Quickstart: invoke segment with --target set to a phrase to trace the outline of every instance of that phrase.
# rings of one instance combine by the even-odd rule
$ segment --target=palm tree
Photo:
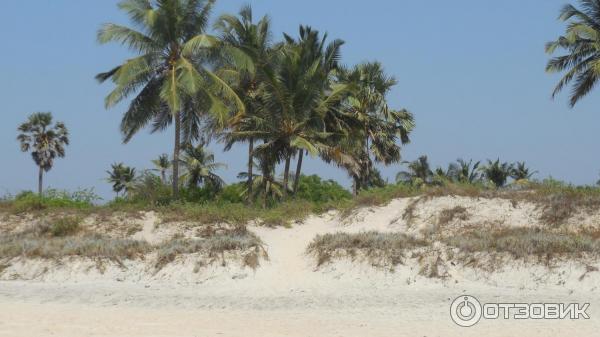
[[[495,161],[488,160],[488,164],[480,168],[484,176],[490,181],[498,188],[503,187],[506,183],[508,178],[513,170],[513,166],[506,162],[500,163],[499,158]]]
[[[525,162],[518,162],[513,166],[510,177],[511,176],[515,181],[523,180],[527,180],[531,179],[532,176],[538,172],[536,171],[532,171],[527,167]]]
[[[422,155],[417,160],[410,162],[406,162],[409,171],[403,171],[399,172],[396,176],[396,181],[399,183],[404,183],[409,182],[414,184],[418,184],[423,183],[428,184],[432,182],[433,175],[433,171],[432,171],[426,155]]]
[[[450,164],[449,171],[451,171],[451,176],[457,181],[463,183],[467,183],[472,184],[480,179],[480,174],[478,170],[481,163],[480,161],[473,163],[473,160],[469,160],[469,162],[459,158],[456,163]]]
[[[182,162],[185,168],[185,172],[182,176],[182,178],[190,188],[202,185],[206,186],[208,185],[216,190],[221,189],[224,184],[224,180],[213,171],[226,166],[224,164],[215,162],[214,154],[206,148],[204,143],[200,143],[197,147],[190,146],[186,147],[184,156]]]
[[[386,75],[382,65],[377,62],[360,64],[349,70],[343,70],[339,72],[339,80],[343,83],[353,84],[354,90],[346,102],[348,113],[356,120],[357,126],[353,129],[351,137],[356,137],[357,133],[362,143],[354,147],[353,152],[360,168],[358,174],[354,175],[354,190],[358,191],[369,179],[369,173],[374,163],[382,163],[386,165],[397,162],[401,159],[400,152],[400,144],[406,144],[410,141],[409,135],[414,127],[414,120],[412,114],[405,109],[395,110],[389,107],[387,101],[387,96],[397,81],[393,77]]]
[[[178,198],[179,178],[179,157],[183,132],[183,138],[187,142],[198,138],[204,112],[210,112],[224,123],[232,104],[242,113],[244,108],[243,104],[232,89],[218,76],[210,68],[211,55],[218,50],[225,50],[217,38],[205,33],[214,0],[124,0],[119,3],[119,8],[126,12],[132,22],[139,30],[115,24],[105,24],[98,32],[99,43],[118,42],[126,46],[139,55],[104,73],[99,74],[95,77],[101,82],[111,79],[116,87],[106,98],[105,105],[109,108],[135,94],[121,122],[121,130],[125,142],[129,142],[133,135],[152,121],[153,125],[152,132],[163,130],[174,122],[175,129],[172,188],[174,197]]]
[[[236,132],[238,136],[249,135],[264,142],[255,148],[255,155],[261,155],[261,161],[272,161],[266,167],[275,167],[276,163],[284,162],[283,185],[288,186],[291,160],[294,155],[298,155],[299,164],[296,171],[297,179],[301,173],[302,157],[305,151],[312,155],[317,155],[330,149],[326,141],[329,134],[326,130],[324,120],[334,107],[340,103],[348,89],[346,85],[331,85],[329,79],[339,57],[339,51],[342,41],[336,40],[327,44],[326,35],[320,38],[318,32],[308,27],[300,26],[300,37],[297,41],[286,35],[286,42],[278,46],[264,75],[264,79],[260,88],[261,100],[255,120],[256,130]],[[286,188],[282,192],[284,198],[289,194]]]
[[[157,159],[153,160],[152,161],[155,167],[153,170],[154,171],[160,172],[161,178],[161,180],[163,184],[167,184],[167,180],[166,173],[171,167],[172,163],[169,159],[169,158],[168,154],[161,154]]]
[[[553,91],[553,97],[573,81],[570,99],[571,108],[592,89],[600,77],[600,69],[598,65],[600,61],[600,0],[578,0],[581,5],[579,9],[570,4],[563,7],[560,13],[559,19],[564,22],[568,22],[565,34],[554,41],[547,43],[545,48],[547,53],[552,54],[559,48],[565,50],[565,54],[553,58],[547,63],[546,71],[550,73],[566,72]]]
[[[111,170],[106,172],[110,177],[106,180],[112,184],[113,191],[116,192],[117,198],[121,190],[128,194],[132,187],[133,182],[135,178],[135,169],[124,165],[123,163],[116,163],[111,165]]]
[[[227,14],[221,16],[215,26],[222,34],[221,39],[225,44],[233,47],[247,55],[252,62],[248,64],[235,62],[230,62],[220,69],[222,73],[233,75],[233,87],[245,105],[245,115],[240,119],[235,120],[231,126],[232,132],[224,133],[225,150],[229,150],[235,142],[248,141],[248,161],[247,190],[248,202],[252,202],[253,176],[253,168],[254,146],[255,137],[251,134],[239,134],[235,131],[252,131],[256,129],[256,123],[257,107],[260,102],[260,96],[259,89],[262,78],[261,74],[265,72],[264,68],[268,65],[271,51],[270,33],[270,19],[266,15],[257,23],[253,23],[252,8],[248,5],[242,7],[239,13],[239,17]]]
[[[31,150],[31,154],[34,161],[38,167],[38,193],[41,198],[43,189],[43,171],[48,172],[52,167],[56,157],[63,158],[65,155],[65,146],[69,144],[68,131],[63,122],[57,122],[52,126],[52,114],[49,112],[38,112],[29,116],[27,121],[18,127],[19,134],[16,139],[20,142],[21,151],[26,152]]]

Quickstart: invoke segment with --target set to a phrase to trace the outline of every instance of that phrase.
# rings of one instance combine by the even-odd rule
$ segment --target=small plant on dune
[[[451,222],[455,219],[458,219],[464,221],[469,218],[469,214],[466,208],[462,206],[458,206],[442,210],[439,214],[438,221],[438,225],[445,225]]]
[[[63,217],[58,219],[51,223],[49,227],[49,231],[52,236],[57,237],[62,237],[72,235],[77,233],[81,228],[81,219],[76,217]]]

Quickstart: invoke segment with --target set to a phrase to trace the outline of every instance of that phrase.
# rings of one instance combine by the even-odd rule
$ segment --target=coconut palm
[[[525,162],[517,162],[513,167],[510,176],[516,181],[523,180],[527,180],[531,179],[532,176],[538,172],[536,171],[532,171],[527,167]]]
[[[245,113],[243,117],[234,121],[231,127],[232,132],[224,133],[225,150],[229,150],[235,142],[248,141],[248,161],[247,190],[248,202],[252,201],[253,177],[253,162],[255,137],[250,133],[242,134],[236,133],[236,131],[252,131],[256,129],[256,123],[257,107],[260,102],[260,96],[259,89],[261,81],[261,75],[268,63],[271,51],[271,44],[270,19],[266,16],[262,17],[257,23],[253,22],[252,8],[248,4],[240,10],[238,17],[227,14],[221,16],[215,26],[222,34],[221,38],[224,43],[233,47],[247,55],[251,63],[226,62],[220,71],[225,75],[233,75],[232,86],[244,103],[245,107]]]
[[[111,79],[115,87],[105,100],[105,106],[109,108],[135,94],[121,122],[121,131],[126,143],[135,134],[149,123],[153,123],[152,132],[162,130],[174,123],[173,177],[172,185],[174,197],[178,198],[179,178],[179,157],[182,137],[187,142],[199,137],[200,126],[205,111],[219,117],[215,118],[224,123],[233,103],[238,111],[245,109],[243,104],[232,89],[218,76],[212,70],[210,65],[211,57],[218,50],[233,50],[229,48],[224,48],[217,38],[207,34],[206,30],[214,0],[124,0],[119,3],[119,8],[125,12],[137,29],[110,23],[104,25],[98,32],[99,43],[117,42],[125,45],[138,55],[109,71],[95,76],[101,82]]]
[[[326,44],[326,35],[321,38],[318,32],[308,27],[300,26],[300,38],[296,40],[286,35],[286,43],[279,46],[271,61],[270,70],[265,73],[265,77],[260,89],[263,98],[258,110],[257,130],[246,132],[239,132],[240,135],[249,134],[264,141],[255,148],[256,155],[260,152],[267,153],[262,155],[263,160],[269,160],[275,163],[284,162],[283,185],[288,186],[290,167],[292,157],[297,154],[299,162],[295,173],[299,177],[304,150],[312,156],[330,150],[326,140],[329,135],[325,128],[324,117],[341,102],[348,89],[346,85],[331,85],[329,79],[339,57],[339,51],[342,41],[336,40]],[[284,198],[288,193],[286,188],[282,191]]]
[[[492,182],[498,188],[503,187],[506,183],[508,178],[513,170],[513,166],[505,161],[501,163],[499,159],[495,161],[488,160],[488,164],[480,168],[485,178]]]
[[[181,178],[185,181],[188,187],[205,186],[209,186],[217,190],[221,189],[224,184],[223,179],[216,174],[215,170],[225,167],[225,165],[221,163],[215,162],[214,154],[206,148],[204,143],[201,143],[197,146],[187,146],[182,161],[185,171]]]
[[[457,181],[463,183],[473,183],[479,180],[480,176],[479,167],[481,163],[480,161],[473,163],[473,160],[469,160],[467,163],[465,160],[459,158],[456,163],[451,163],[449,169],[451,172],[451,176]]]
[[[23,152],[31,151],[32,158],[38,167],[38,192],[41,198],[43,190],[43,173],[49,171],[52,167],[56,157],[61,158],[65,156],[65,146],[69,144],[69,135],[66,126],[61,122],[56,122],[53,126],[52,122],[53,118],[51,112],[38,112],[29,116],[27,121],[18,127],[19,134],[16,139],[20,142],[20,147]]]
[[[247,198],[255,199],[260,198],[262,199],[262,207],[266,208],[269,199],[274,200],[278,200],[282,199],[284,195],[283,190],[291,191],[292,187],[288,184],[286,188],[283,183],[283,179],[279,179],[275,177],[274,169],[267,171],[270,161],[264,162],[258,164],[254,161],[253,165],[261,171],[262,175],[255,174],[253,178],[253,189],[245,188],[241,194]],[[239,179],[248,179],[248,172],[241,172],[237,175]],[[250,192],[253,195],[249,196]]]
[[[431,183],[434,174],[431,168],[426,155],[422,155],[417,160],[410,162],[404,162],[407,164],[408,170],[399,172],[396,176],[396,181],[399,183],[407,183],[420,184],[424,183],[427,184]]]
[[[155,168],[152,170],[160,173],[162,183],[167,185],[167,179],[166,175],[167,171],[171,168],[172,164],[172,163],[169,159],[169,158],[168,154],[162,154],[156,159],[151,161],[155,167]]]
[[[572,88],[570,98],[570,106],[572,107],[592,89],[600,77],[600,41],[600,0],[579,0],[580,8],[569,4],[564,6],[560,13],[559,19],[564,22],[568,22],[565,34],[546,44],[546,53],[553,54],[558,49],[565,50],[564,54],[553,58],[547,63],[546,71],[552,73],[565,72],[553,91],[553,97],[566,86],[572,83]]]
[[[113,191],[115,192],[118,198],[119,193],[124,191],[127,195],[132,188],[135,177],[135,168],[133,168],[126,166],[122,163],[115,163],[111,165],[111,170],[106,172],[109,176],[107,179],[108,182],[112,184]]]

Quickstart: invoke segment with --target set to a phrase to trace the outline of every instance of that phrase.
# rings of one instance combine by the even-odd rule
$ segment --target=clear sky
[[[400,82],[389,97],[393,107],[406,107],[416,115],[417,127],[412,136],[412,143],[403,149],[403,159],[411,160],[426,153],[434,165],[445,165],[459,157],[481,159],[501,157],[505,161],[525,160],[530,166],[539,171],[538,178],[551,176],[578,184],[592,184],[597,180],[600,167],[600,136],[597,132],[600,121],[600,91],[594,91],[574,109],[568,109],[566,92],[553,102],[549,96],[558,77],[545,74],[544,67],[548,57],[544,52],[544,44],[561,33],[565,28],[557,19],[559,9],[567,0],[444,1],[373,0],[369,1],[327,0],[282,1],[278,0],[220,0],[212,18],[226,12],[236,12],[244,2],[252,4],[256,15],[269,14],[273,21],[274,37],[279,38],[282,32],[296,33],[299,24],[307,24],[346,41],[343,51],[343,62],[350,65],[367,60],[379,60]],[[144,131],[124,146],[117,128],[125,105],[106,111],[102,100],[111,88],[110,84],[98,85],[93,76],[118,64],[130,55],[126,49],[117,45],[98,46],[95,38],[96,30],[105,22],[127,23],[125,16],[116,9],[117,0],[3,0],[0,12],[0,40],[3,46],[0,55],[0,149],[1,156],[0,195],[36,187],[36,169],[29,154],[21,153],[15,139],[17,126],[34,111],[50,111],[70,128],[72,145],[67,148],[67,157],[58,161],[46,178],[45,185],[60,188],[94,187],[104,197],[112,196],[105,172],[113,162],[122,162],[140,169],[151,167],[150,160],[165,152],[171,153],[172,131],[151,135]],[[221,153],[219,144],[213,144],[218,160],[230,166],[221,173],[230,183],[245,165],[245,147],[226,153]],[[345,173],[313,159],[307,163],[305,173],[316,173],[348,185]],[[392,180],[401,166],[395,165],[382,171]]]

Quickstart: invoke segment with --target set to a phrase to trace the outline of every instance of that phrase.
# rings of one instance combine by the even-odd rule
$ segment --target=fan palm
[[[173,177],[172,185],[174,197],[178,198],[179,158],[182,127],[184,138],[199,138],[199,125],[203,116],[201,112],[209,111],[223,123],[232,103],[241,111],[245,107],[232,89],[218,76],[212,70],[208,63],[216,50],[224,50],[218,39],[205,33],[214,0],[124,0],[119,3],[119,8],[126,12],[133,23],[139,30],[115,24],[105,24],[98,32],[99,43],[117,42],[127,46],[139,55],[104,73],[95,76],[101,83],[109,79],[115,84],[114,90],[106,97],[105,104],[108,108],[135,94],[121,122],[121,130],[125,142],[129,142],[133,135],[152,121],[153,125],[152,131],[163,130],[174,122],[175,132],[173,159]]]
[[[68,130],[63,122],[56,122],[53,126],[52,121],[52,114],[48,112],[38,112],[29,116],[27,121],[18,127],[19,134],[16,139],[20,142],[20,147],[23,152],[31,151],[32,158],[38,167],[38,192],[41,198],[43,190],[43,171],[48,172],[52,167],[56,156],[61,158],[65,156],[65,146],[69,144]]]
[[[119,193],[123,191],[127,194],[129,192],[133,185],[132,185],[135,178],[135,168],[133,168],[126,166],[122,163],[116,163],[111,165],[111,171],[106,171],[109,176],[107,181],[112,184],[113,191],[115,192],[118,198]]]
[[[386,97],[397,82],[393,77],[386,75],[380,63],[375,62],[360,64],[349,70],[344,70],[339,73],[340,82],[353,84],[354,90],[346,102],[346,109],[359,125],[353,131],[353,138],[358,134],[362,144],[356,147],[353,152],[360,165],[359,174],[355,176],[355,190],[360,189],[366,182],[374,162],[378,162],[386,165],[400,161],[400,144],[406,144],[410,141],[409,135],[414,127],[414,120],[412,114],[406,110],[392,110],[388,105]]]
[[[217,190],[221,189],[224,184],[224,180],[213,171],[226,166],[224,164],[215,162],[215,158],[212,152],[205,148],[205,144],[201,143],[197,147],[189,146],[185,149],[185,153],[182,162],[185,168],[185,172],[182,176],[182,178],[190,188],[202,185],[205,186],[209,186]]]
[[[166,173],[171,167],[172,164],[169,158],[168,154],[161,154],[157,159],[153,160],[152,161],[155,167],[153,170],[159,172],[161,177],[161,180],[163,184],[167,184],[167,180]]]
[[[600,77],[600,0],[579,0],[580,9],[570,4],[563,7],[560,13],[559,19],[568,23],[565,34],[553,41],[546,44],[546,52],[552,54],[559,48],[565,50],[565,54],[553,58],[547,63],[546,71],[551,73],[566,72],[553,91],[553,97],[569,84],[573,83],[570,98],[570,106],[572,107],[582,98],[590,92]]]

